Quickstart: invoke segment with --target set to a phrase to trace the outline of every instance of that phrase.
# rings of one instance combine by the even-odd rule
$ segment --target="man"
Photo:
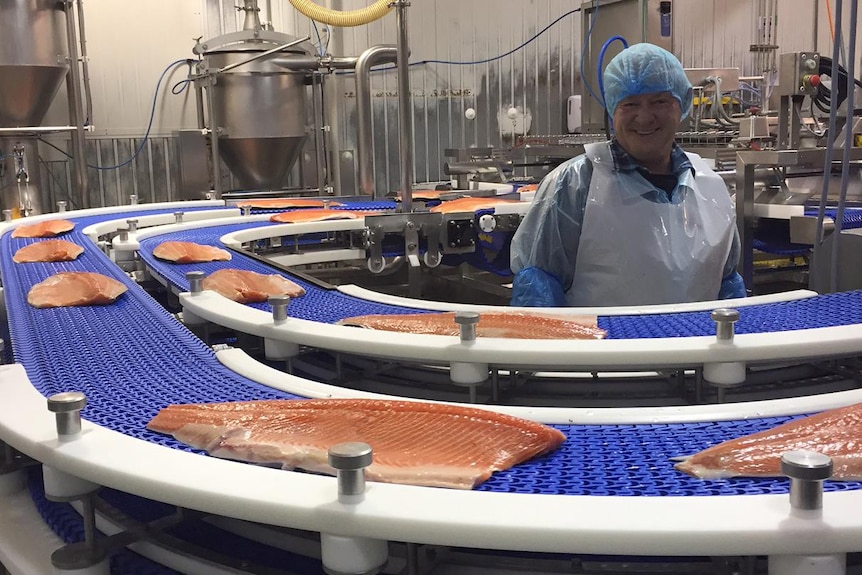
[[[604,99],[613,119],[614,138],[609,142],[586,145],[584,154],[560,165],[542,180],[531,207],[512,240],[511,268],[515,276],[511,303],[515,306],[617,306],[691,302],[745,296],[744,284],[735,269],[741,252],[732,201],[721,178],[697,155],[685,153],[674,141],[675,133],[692,106],[692,89],[678,60],[670,53],[652,44],[636,44],[624,50],[611,61],[604,72]]]

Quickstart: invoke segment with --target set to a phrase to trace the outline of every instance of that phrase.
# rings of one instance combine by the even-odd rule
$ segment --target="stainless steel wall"
[[[408,11],[415,148],[415,173],[417,181],[441,180],[445,148],[504,146],[512,144],[512,126],[504,111],[513,106],[530,119],[529,135],[556,134],[565,132],[564,104],[568,95],[580,93],[579,59],[581,48],[580,4],[565,0],[415,0]],[[195,37],[207,38],[240,29],[243,15],[235,10],[241,0],[86,0],[85,9],[93,88],[95,132],[90,135],[88,164],[115,165],[126,159],[146,132],[156,81],[170,63],[190,56]],[[778,26],[773,38],[784,51],[816,49],[831,52],[825,0],[676,0],[673,23],[675,52],[687,67],[737,66],[745,76],[761,74],[750,48],[766,30],[762,16],[774,5]],[[177,66],[164,77],[148,142],[132,163],[118,170],[91,170],[89,195],[80,202],[107,206],[123,201],[136,190],[143,201],[176,198],[174,131],[197,126],[190,91],[175,95],[168,89],[185,77],[185,66]],[[314,27],[285,0],[260,0],[263,21],[270,20],[277,31],[321,40],[333,55],[355,56],[371,45],[396,42],[395,14],[367,26],[329,31],[323,26]],[[372,76],[374,152],[377,184],[394,191],[398,185],[398,136],[395,74],[383,70]],[[336,95],[329,111],[344,180],[355,163],[355,96],[352,76],[340,75],[329,82],[329,93]],[[57,197],[70,188],[63,155],[42,146],[52,173],[43,179]],[[367,7],[369,0],[319,0],[319,4],[343,10]],[[65,124],[65,100],[59,97],[44,124]],[[474,121],[464,118],[467,107],[477,111]],[[62,135],[48,140],[66,150]]]

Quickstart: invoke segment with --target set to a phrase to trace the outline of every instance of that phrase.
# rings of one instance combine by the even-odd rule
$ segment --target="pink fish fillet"
[[[238,208],[247,207],[262,209],[279,209],[302,208],[321,208],[325,205],[323,200],[295,198],[296,199],[282,198],[273,198],[271,199],[258,199],[242,201],[236,204]],[[343,205],[338,201],[329,201],[329,206],[338,206]]]
[[[240,303],[264,302],[272,295],[286,295],[292,297],[298,297],[304,295],[305,291],[302,287],[278,274],[265,275],[250,271],[229,268],[219,270],[204,278],[202,285],[203,289],[215,291],[227,298]]]
[[[597,316],[554,315],[513,312],[488,312],[479,314],[479,321],[477,325],[477,337],[488,337],[528,339],[600,339],[605,337],[606,331],[597,327]],[[338,322],[341,324],[380,330],[422,334],[457,336],[460,332],[460,326],[456,324],[454,311],[442,313],[412,314],[384,314],[349,317]]]
[[[270,217],[270,221],[284,223],[295,223],[346,219],[355,219],[364,217],[367,213],[345,210],[315,209],[301,209],[275,214]]]
[[[780,461],[782,453],[797,450],[817,451],[833,459],[833,479],[846,480],[862,480],[862,403],[831,410],[811,416],[791,421],[771,429],[721,443],[697,453],[676,464],[675,468],[696,477],[710,479],[744,476],[760,477],[781,476]]]
[[[343,399],[269,400],[227,403],[171,405],[161,410],[147,425],[149,430],[172,435],[180,441],[206,451],[213,456],[265,464],[278,464],[287,469],[298,468],[334,475],[327,461],[327,449],[342,442],[365,442],[373,448],[373,462],[367,470],[368,480],[429,486],[469,489],[488,479],[494,471],[503,470],[555,449],[566,440],[559,430],[534,422],[479,409],[443,404],[389,400]]]
[[[75,225],[73,222],[63,219],[57,219],[53,220],[48,220],[33,224],[17,226],[12,233],[12,238],[38,238],[53,237],[72,230]]]
[[[155,257],[180,264],[195,263],[213,261],[227,261],[231,260],[231,254],[226,250],[212,246],[198,244],[193,242],[173,241],[167,241],[158,245],[152,252]]]
[[[52,240],[45,240],[32,243],[17,250],[13,257],[13,262],[20,263],[51,262],[70,261],[75,259],[85,250],[82,246],[66,240],[54,239]]]
[[[103,305],[113,303],[121,295],[127,291],[127,287],[122,283],[112,278],[97,273],[87,272],[60,272],[33,286],[28,293],[27,302],[34,307],[40,308]]]
[[[441,204],[430,209],[430,212],[450,213],[465,212],[474,212],[478,210],[487,209],[503,204],[513,204],[519,202],[516,200],[507,200],[494,197],[464,197],[442,202]]]

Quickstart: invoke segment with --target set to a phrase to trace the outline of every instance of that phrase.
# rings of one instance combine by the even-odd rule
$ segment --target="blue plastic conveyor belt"
[[[744,307],[734,329],[738,334],[772,332],[855,324],[862,323],[862,292],[856,291],[819,296],[802,300]],[[219,269],[231,267],[272,274],[272,269],[257,260],[233,252],[233,260],[198,264],[175,264],[152,257],[152,250],[163,241],[188,241],[211,246],[223,247],[219,239],[229,233],[270,224],[266,222],[251,222],[177,231],[141,240],[140,256],[146,265],[182,291],[188,291],[187,271],[199,270],[209,274]],[[710,311],[680,313],[598,317],[599,326],[608,331],[608,339],[622,339],[708,336],[715,334],[715,323],[710,317]],[[323,289],[293,276],[289,278],[306,288],[306,295],[292,300],[287,312],[292,317],[325,323],[333,323],[346,317],[369,314],[414,313],[429,311],[382,304],[359,299],[334,290]],[[271,309],[267,303],[249,305],[267,311]]]
[[[9,234],[3,235],[0,259],[15,359],[24,365],[34,386],[44,395],[75,389],[85,392],[90,401],[82,416],[95,423],[139,439],[186,451],[195,451],[170,437],[146,431],[145,424],[163,407],[169,404],[293,397],[244,379],[221,366],[211,351],[98,250],[79,230],[93,219],[76,219],[77,228],[64,237],[85,247],[85,253],[73,262],[54,264],[14,264],[11,257],[19,247],[31,241],[12,239]],[[556,452],[495,475],[477,489],[502,492],[636,496],[726,495],[744,493],[787,493],[786,481],[746,479],[710,481],[696,480],[674,470],[669,457],[690,454],[721,441],[782,424],[784,417],[713,423],[658,425],[558,425],[568,439]],[[25,302],[29,287],[59,270],[92,270],[124,281],[130,290],[110,306],[47,309],[34,309]],[[751,331],[754,327],[744,318],[759,317],[758,322],[778,329],[782,317],[791,326],[791,317],[797,321],[796,328],[861,322],[862,294],[850,293],[744,310],[740,327]],[[601,318],[614,337],[634,337],[622,333],[643,331],[651,336],[697,332],[709,333],[708,314],[672,314],[642,318]],[[858,489],[861,485],[855,482],[827,482],[826,490]],[[203,235],[193,229],[186,239],[201,240]],[[214,238],[226,231],[215,227],[209,231]],[[305,309],[291,304],[291,311]],[[624,328],[627,323],[641,327]]]

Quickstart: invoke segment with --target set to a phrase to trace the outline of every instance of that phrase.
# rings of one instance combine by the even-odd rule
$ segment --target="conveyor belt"
[[[167,404],[291,397],[237,376],[219,364],[209,349],[129,279],[78,231],[90,221],[77,220],[77,228],[65,237],[88,248],[76,262],[53,264],[14,264],[11,259],[17,248],[32,240],[16,240],[4,234],[0,253],[15,360],[23,364],[34,386],[44,395],[75,389],[86,392],[90,402],[83,415],[90,421],[140,439],[187,451],[196,451],[170,438],[145,430],[146,422]],[[669,457],[693,453],[709,445],[777,425],[787,418],[765,418],[717,423],[645,425],[558,426],[569,439],[557,452],[496,475],[477,489],[503,492],[635,496],[690,495],[727,495],[743,493],[786,493],[787,481],[743,479],[728,481],[700,481],[674,471]],[[36,310],[25,303],[28,287],[55,272],[66,269],[97,271],[124,281],[131,290],[111,306]],[[757,325],[778,325],[776,316],[788,321],[793,316],[798,322],[794,328],[862,323],[859,292],[764,306],[758,311],[745,310],[740,328],[752,330],[751,318],[758,316]],[[621,337],[623,323],[640,324],[649,337],[657,336],[660,329],[708,333],[707,314],[669,314],[665,316],[630,317],[621,319],[601,318],[614,337]],[[829,483],[826,490],[859,489],[859,482]],[[224,229],[208,228],[209,238],[225,233]],[[202,240],[201,232],[193,231],[185,239]],[[304,309],[291,305],[292,313]],[[350,314],[361,312],[353,307]]]
[[[749,306],[741,310],[741,318],[734,327],[737,334],[772,332],[856,324],[862,323],[862,291],[831,294],[795,301]],[[141,240],[140,256],[143,261],[171,284],[182,291],[188,291],[188,282],[184,277],[188,271],[199,270],[209,273],[225,267],[237,267],[254,271],[271,273],[271,269],[255,260],[236,254],[231,262],[214,262],[178,265],[162,261],[152,256],[153,247],[164,241],[186,241],[222,247],[219,238],[235,231],[269,224],[249,223],[216,226],[177,231]],[[686,312],[682,313],[599,317],[599,325],[608,331],[608,338],[617,339],[682,337],[715,335],[715,324],[708,312]],[[355,298],[333,290],[325,290],[296,278],[291,278],[307,290],[306,295],[291,301],[288,312],[291,317],[327,323],[333,323],[346,317],[368,314],[417,313],[423,310],[386,305]],[[250,304],[258,309],[269,310],[268,304]]]

